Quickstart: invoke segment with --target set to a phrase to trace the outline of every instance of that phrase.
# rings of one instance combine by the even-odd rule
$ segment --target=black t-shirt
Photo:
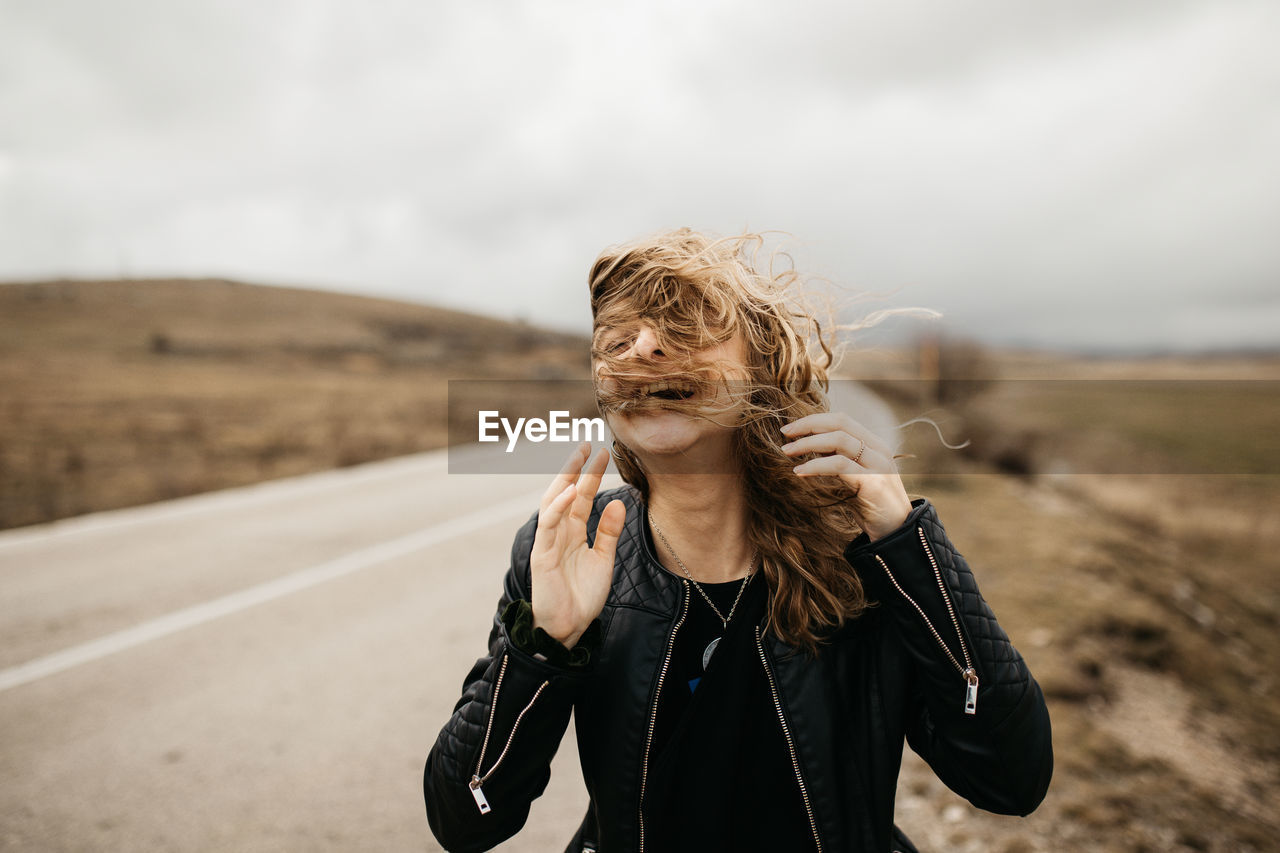
[[[754,631],[764,616],[769,596],[764,577],[753,575],[727,628],[691,584],[687,616],[679,629],[659,699],[644,807],[647,846],[661,851],[812,851],[812,834],[787,743],[780,723]],[[701,585],[726,617],[743,583],[736,581],[725,584]],[[703,670],[707,644],[722,637]]]

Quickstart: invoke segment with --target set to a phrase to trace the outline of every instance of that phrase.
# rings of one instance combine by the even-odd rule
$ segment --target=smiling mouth
[[[653,397],[667,401],[686,400],[695,395],[694,387],[686,383],[665,381],[643,385],[639,390],[639,397]]]

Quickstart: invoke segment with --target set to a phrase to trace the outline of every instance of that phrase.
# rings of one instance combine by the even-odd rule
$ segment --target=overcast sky
[[[587,329],[585,271],[601,247],[679,224],[733,234],[745,228],[789,231],[797,267],[853,289],[890,294],[870,307],[924,305],[942,312],[941,329],[990,341],[1053,346],[1192,349],[1280,343],[1280,5],[1271,0],[1211,2],[1117,0],[848,3],[708,2],[428,2],[424,0],[0,0],[0,279],[175,274],[324,287],[463,307],[568,329]],[[895,333],[918,329],[923,321],[897,321]]]

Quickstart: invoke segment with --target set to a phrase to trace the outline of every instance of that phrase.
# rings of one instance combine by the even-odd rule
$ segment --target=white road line
[[[542,491],[509,500],[401,537],[359,550],[343,556],[237,592],[156,618],[83,644],[0,671],[0,691],[19,686],[183,630],[308,588],[394,558],[400,557],[491,525],[498,520],[522,513],[528,515],[539,503]]]
[[[420,468],[424,474],[447,465],[447,450],[442,449],[408,456],[381,460],[347,468],[333,469],[178,498],[157,503],[104,511],[8,531],[0,531],[0,549],[49,541],[65,537],[187,517],[225,508],[236,509],[295,497],[340,486],[351,486],[405,473]]]

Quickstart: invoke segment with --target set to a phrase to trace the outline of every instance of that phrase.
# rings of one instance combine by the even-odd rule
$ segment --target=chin
[[[685,453],[701,441],[717,436],[721,431],[703,420],[675,412],[665,411],[635,413],[612,417],[609,424],[615,436],[634,452],[659,456]]]

